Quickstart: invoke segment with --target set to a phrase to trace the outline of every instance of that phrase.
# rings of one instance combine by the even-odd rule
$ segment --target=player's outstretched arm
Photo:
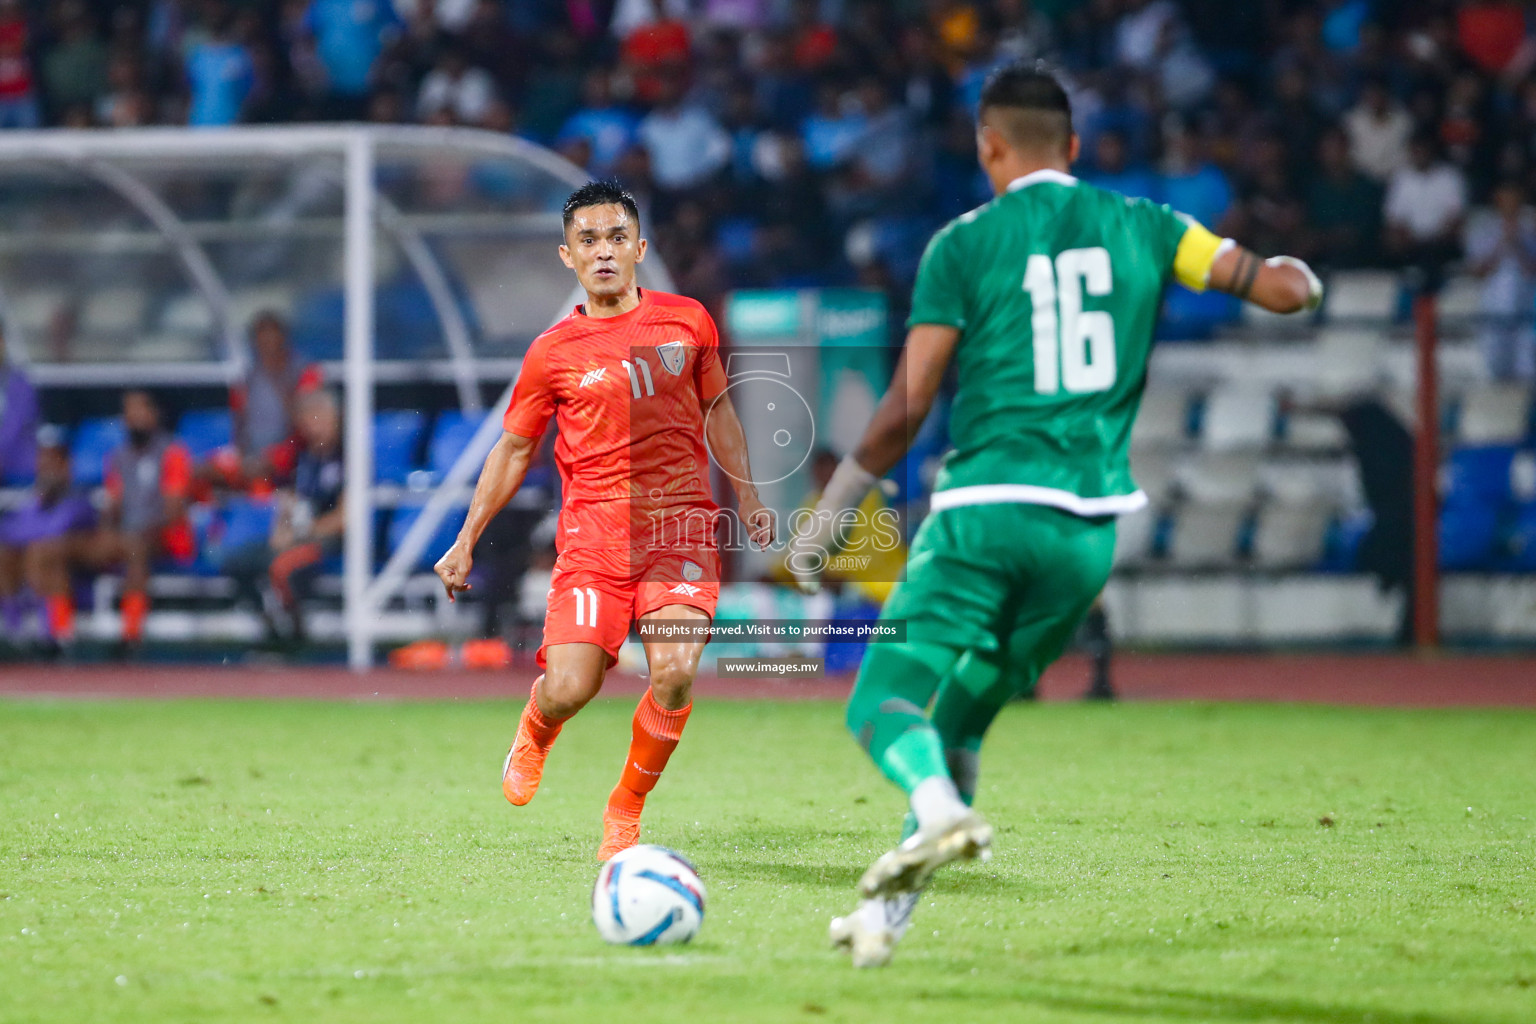
[[[486,459],[469,508],[466,520],[454,543],[433,568],[444,585],[450,602],[455,600],[457,593],[470,589],[468,578],[473,562],[473,550],[485,528],[513,497],[524,479],[540,439],[504,432]]]
[[[837,524],[846,510],[857,508],[875,483],[905,456],[937,397],[960,334],[956,327],[921,323],[911,328],[892,380],[854,453],[844,458],[829,481],[812,515],[798,523],[786,564],[802,590],[809,593],[819,589],[819,577],[832,546]]]
[[[723,392],[712,400],[705,416],[706,440],[709,450],[730,478],[738,500],[739,515],[747,527],[749,540],[761,550],[773,542],[775,533],[774,513],[763,505],[750,470],[748,448],[743,427],[727,392]]]
[[[1209,286],[1276,313],[1287,314],[1318,309],[1323,297],[1323,285],[1304,260],[1288,256],[1278,256],[1265,260],[1243,247],[1229,244],[1211,263]]]
[[[937,397],[959,336],[959,329],[945,325],[919,324],[910,329],[890,386],[878,405],[853,458],[875,479],[884,476],[905,456]],[[851,503],[855,505],[864,497],[862,493]]]

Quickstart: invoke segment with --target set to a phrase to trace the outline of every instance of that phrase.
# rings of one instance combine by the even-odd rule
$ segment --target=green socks
[[[910,643],[870,645],[847,709],[847,726],[885,775],[909,794],[925,779],[937,776],[949,777],[942,742],[925,711],[943,679],[960,656],[958,651],[939,644]]]

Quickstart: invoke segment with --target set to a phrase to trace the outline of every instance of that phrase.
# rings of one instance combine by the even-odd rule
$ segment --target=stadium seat
[[[1147,494],[1153,505],[1165,504],[1173,495],[1176,479],[1177,456],[1171,451],[1152,449],[1132,449],[1131,465],[1133,477],[1138,486]]]
[[[467,508],[457,507],[449,510],[435,530],[413,566],[413,571],[428,571],[453,543],[467,515]],[[397,508],[391,517],[387,531],[387,551],[391,555],[400,545],[409,529],[421,513],[421,506]]]
[[[1511,460],[1509,481],[1511,493],[1514,500],[1522,504],[1536,502],[1536,449],[1528,448],[1517,451]]]
[[[67,300],[67,293],[63,288],[51,287],[30,287],[14,289],[7,287],[7,311],[14,321],[27,335],[41,337],[45,335],[54,316]]]
[[[1348,435],[1337,417],[1321,413],[1305,412],[1293,412],[1284,418],[1282,425],[1281,444],[1288,449],[1305,452],[1339,452],[1348,446]]]
[[[228,409],[189,410],[181,415],[177,423],[176,436],[190,451],[195,460],[204,460],[215,451],[232,443],[232,415]]]
[[[1238,562],[1239,537],[1248,519],[1247,505],[1236,502],[1195,503],[1181,505],[1175,516],[1168,554],[1171,566],[1187,569],[1232,567]]]
[[[119,417],[85,419],[78,424],[72,434],[70,448],[73,478],[77,485],[88,487],[100,486],[104,480],[106,458],[126,441],[126,432]]]
[[[222,528],[219,533],[219,543],[223,548],[230,550],[267,539],[270,535],[276,515],[276,504],[269,499],[235,498],[223,507]]]
[[[1313,346],[1308,383],[1315,393],[1325,397],[1340,398],[1379,386],[1388,360],[1388,338],[1381,326],[1335,325],[1321,329]]]
[[[142,324],[147,303],[147,291],[141,287],[119,287],[106,288],[91,294],[84,304],[81,317],[81,327],[89,333],[119,333],[137,330]]]
[[[1257,490],[1259,458],[1254,455],[1239,453],[1208,453],[1180,462],[1177,467],[1176,475],[1180,488],[1194,500],[1207,503],[1241,503],[1251,500]]]
[[[457,409],[441,412],[434,423],[428,443],[427,468],[439,479],[449,471],[481,425],[485,414],[466,413]]]
[[[1267,569],[1308,569],[1322,561],[1333,516],[1326,505],[1315,503],[1297,504],[1276,502],[1266,505],[1260,510],[1255,527],[1252,549],[1252,562],[1254,566]]]
[[[426,426],[426,415],[418,410],[390,410],[376,413],[374,419],[374,442],[375,480],[385,483],[403,484],[416,465],[416,458]]]
[[[1336,273],[1329,280],[1324,312],[1330,321],[1393,319],[1397,311],[1401,289],[1397,275],[1387,271],[1352,271]]]
[[[341,288],[326,288],[309,293],[296,303],[290,322],[290,338],[293,348],[309,360],[338,360],[342,358],[344,327],[344,297]]]
[[[1143,397],[1139,414],[1132,428],[1132,448],[1181,445],[1188,440],[1190,419],[1190,397],[1183,390],[1160,388],[1149,388]]]
[[[1374,524],[1374,516],[1367,510],[1360,510],[1334,519],[1328,530],[1323,557],[1316,567],[1320,572],[1353,573],[1358,569],[1359,550],[1366,536]]]
[[[1438,530],[1440,567],[1447,570],[1481,570],[1491,568],[1498,536],[1499,509],[1487,503],[1470,502],[1446,506],[1441,511]]]
[[[161,327],[167,331],[184,334],[204,335],[214,331],[214,320],[212,312],[205,297],[196,291],[175,296],[168,301],[160,317]]]
[[[1114,565],[1118,568],[1128,568],[1140,566],[1152,557],[1159,516],[1153,508],[1146,508],[1121,517],[1117,520]]]
[[[1262,448],[1273,439],[1278,406],[1273,393],[1267,389],[1241,384],[1220,388],[1208,395],[1205,402],[1200,436],[1201,446],[1208,451],[1229,451]]]
[[[1526,385],[1486,385],[1468,392],[1462,400],[1457,435],[1459,443],[1467,445],[1517,444],[1526,438],[1530,426],[1531,404],[1531,391]]]
[[[1461,448],[1453,452],[1445,466],[1442,490],[1445,506],[1485,505],[1497,508],[1512,497],[1511,472],[1517,450],[1511,444]]]
[[[1529,502],[1518,507],[1508,538],[1508,557],[1500,568],[1520,572],[1536,572],[1536,502]]]
[[[1330,508],[1343,501],[1346,485],[1341,477],[1351,471],[1348,465],[1340,460],[1323,460],[1288,458],[1271,458],[1259,466],[1259,484],[1262,492],[1275,501],[1289,505],[1320,504]]]
[[[1474,321],[1479,317],[1481,310],[1483,283],[1476,278],[1469,275],[1462,275],[1453,278],[1445,284],[1437,298],[1437,312],[1442,321]]]
[[[380,286],[375,292],[376,324],[375,352],[378,359],[408,359],[445,354],[445,343],[435,307],[424,287],[413,275],[399,278]]]

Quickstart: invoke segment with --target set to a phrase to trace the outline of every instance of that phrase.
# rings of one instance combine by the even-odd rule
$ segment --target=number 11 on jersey
[[[1106,391],[1116,382],[1115,328],[1110,312],[1082,310],[1084,294],[1100,297],[1110,295],[1113,280],[1109,252],[1102,247],[1063,250],[1053,259],[1041,253],[1029,256],[1022,287],[1031,298],[1035,392],[1048,395],[1063,391],[1076,394]]]

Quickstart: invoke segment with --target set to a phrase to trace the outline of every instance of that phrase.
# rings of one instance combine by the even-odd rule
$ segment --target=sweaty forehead
[[[604,204],[579,208],[573,213],[570,231],[578,233],[588,233],[605,234],[623,228],[630,228],[630,219],[628,211],[620,204]]]

